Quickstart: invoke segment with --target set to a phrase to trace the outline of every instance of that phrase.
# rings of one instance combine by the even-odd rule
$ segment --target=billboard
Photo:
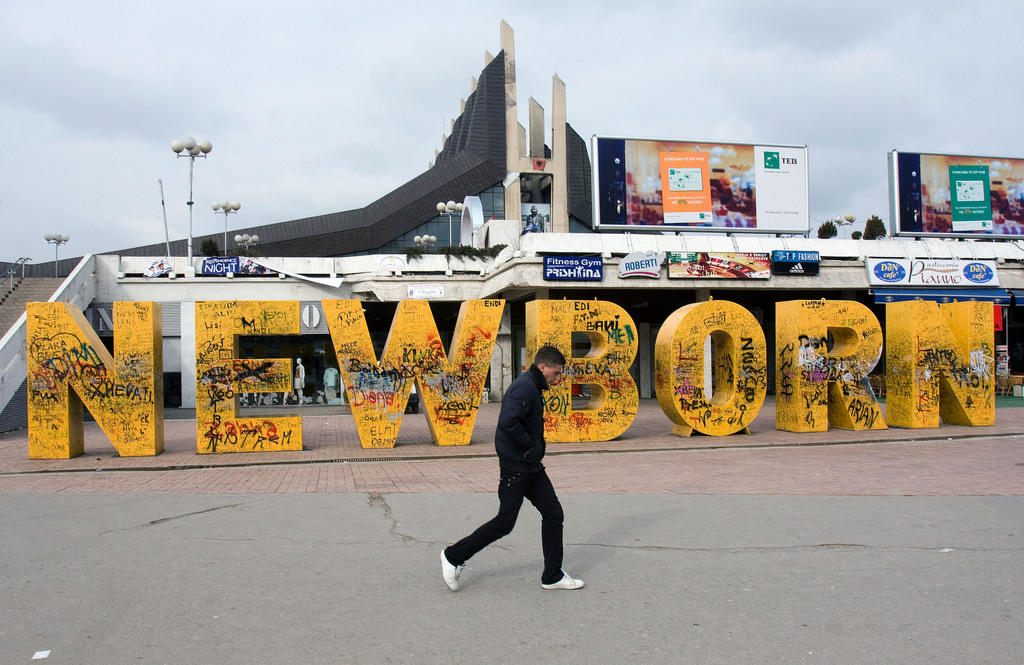
[[[890,216],[893,221],[893,231],[896,235],[933,236],[1024,236],[1024,159],[904,152],[894,150],[889,153]]]
[[[700,278],[729,279],[770,279],[771,275],[770,269],[771,263],[770,256],[766,253],[734,252],[667,252],[669,279]]]
[[[809,230],[806,146],[765,145],[626,138],[595,136],[591,140],[595,167],[592,171],[595,208],[595,229],[675,231],[687,229],[707,231],[805,234]]]

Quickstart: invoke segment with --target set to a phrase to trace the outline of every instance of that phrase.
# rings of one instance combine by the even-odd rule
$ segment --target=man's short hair
[[[549,366],[563,366],[567,363],[564,355],[555,347],[550,345],[546,345],[539,348],[533,359],[533,364],[538,365],[543,364]]]

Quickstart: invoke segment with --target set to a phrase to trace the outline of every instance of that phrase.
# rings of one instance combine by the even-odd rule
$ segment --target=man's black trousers
[[[445,554],[449,562],[460,566],[478,552],[495,541],[509,534],[513,530],[524,498],[529,499],[542,516],[542,546],[544,558],[544,569],[541,580],[545,584],[556,583],[562,576],[563,541],[562,536],[564,513],[546,472],[542,469],[537,472],[517,472],[501,470],[498,492],[499,510],[494,518],[482,525],[467,537],[445,549]]]

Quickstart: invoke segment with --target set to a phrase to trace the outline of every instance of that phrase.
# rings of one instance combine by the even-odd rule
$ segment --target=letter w
[[[409,300],[399,303],[380,361],[376,357],[360,302],[356,300],[324,300],[322,303],[362,446],[366,448],[393,448],[414,381],[418,388],[434,441],[438,445],[469,445],[505,301],[470,300],[462,303],[452,342],[452,355],[446,355],[428,301]]]

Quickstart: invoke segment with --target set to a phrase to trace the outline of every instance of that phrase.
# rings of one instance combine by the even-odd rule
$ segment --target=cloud
[[[366,205],[423,171],[483,64],[483,52],[500,50],[498,22],[505,17],[515,30],[520,120],[526,125],[526,99],[532,95],[544,106],[550,133],[551,74],[566,81],[569,123],[586,139],[592,134],[809,145],[811,215],[818,218],[852,212],[862,219],[888,211],[886,152],[893,149],[1013,156],[1022,154],[1022,131],[1009,111],[1021,102],[1013,80],[1018,27],[1024,11],[1018,3],[816,3],[800,0],[717,2],[614,2],[523,4],[494,9],[464,0],[446,5],[446,11],[409,2],[370,4],[287,2],[78,3],[55,1],[0,4],[0,123],[9,130],[0,172],[0,221],[6,234],[0,261],[27,255],[45,259],[44,232],[69,233],[74,254],[163,241],[157,178],[163,179],[172,237],[183,237],[187,230],[187,167],[167,148],[172,139],[189,135],[212,140],[215,150],[195,167],[196,232],[215,232],[224,223],[207,208],[211,200],[232,198],[244,206],[228,223],[238,229]]]

